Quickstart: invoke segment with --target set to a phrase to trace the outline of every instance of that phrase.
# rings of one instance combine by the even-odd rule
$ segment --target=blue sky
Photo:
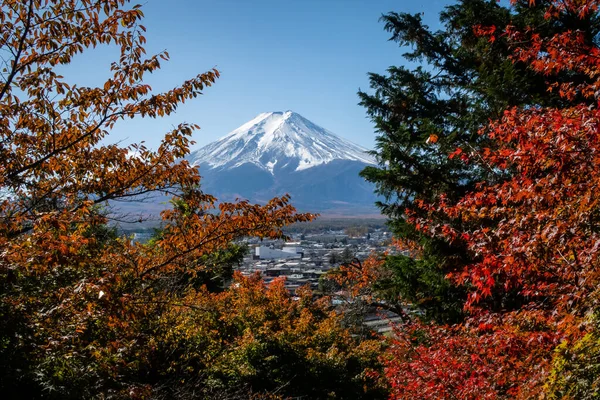
[[[368,89],[368,72],[383,72],[391,65],[403,64],[402,52],[395,43],[387,42],[388,36],[378,18],[389,11],[423,12],[425,21],[432,27],[438,28],[438,12],[451,1],[370,0],[299,0],[293,1],[249,0],[147,0],[143,5],[148,54],[167,49],[172,59],[147,81],[156,89],[168,89],[200,72],[216,67],[222,74],[216,85],[206,90],[203,96],[185,104],[174,116],[161,120],[136,120],[118,126],[109,141],[121,140],[128,142],[144,140],[152,147],[156,147],[162,135],[171,127],[182,121],[198,123],[202,129],[193,135],[198,147],[217,139],[262,112],[293,110],[325,128],[368,148],[373,148],[375,135],[373,126],[362,107],[358,106],[357,89]],[[91,81],[108,75],[108,64],[116,56],[107,49],[100,49],[86,56],[75,65]]]

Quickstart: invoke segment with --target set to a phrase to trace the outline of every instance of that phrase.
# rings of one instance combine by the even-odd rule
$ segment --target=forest
[[[201,173],[185,160],[198,124],[183,122],[165,133],[159,148],[106,142],[116,125],[131,119],[166,117],[219,82],[219,69],[201,72],[168,91],[157,92],[144,80],[169,60],[168,52],[147,55],[143,7],[124,0],[1,0],[0,174],[0,391],[6,399],[593,399],[600,397],[600,0],[460,0],[446,7],[439,17],[439,31],[425,25],[420,14],[390,12],[381,17],[382,26],[408,63],[369,75],[370,87],[357,95],[376,132],[375,165],[365,168],[360,175],[376,185],[380,209],[395,237],[388,253],[347,261],[326,276],[345,299],[343,307],[305,287],[291,296],[279,278],[266,285],[259,275],[246,276],[231,270],[240,256],[239,240],[248,237],[278,239],[291,229],[301,233],[318,215],[297,212],[286,193],[263,204],[220,201],[202,190]],[[172,198],[151,241],[138,242],[114,229],[113,204],[157,191]],[[60,74],[75,58],[103,45],[118,50],[110,66],[111,77],[97,87],[81,86]],[[391,333],[366,332],[359,313],[367,306],[397,316]],[[216,279],[230,282],[225,287],[210,285]]]

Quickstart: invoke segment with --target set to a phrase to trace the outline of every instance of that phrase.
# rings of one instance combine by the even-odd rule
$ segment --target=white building
[[[295,245],[295,244],[287,244],[281,249],[276,249],[265,246],[260,246],[255,248],[255,259],[301,259],[304,252],[302,248]]]

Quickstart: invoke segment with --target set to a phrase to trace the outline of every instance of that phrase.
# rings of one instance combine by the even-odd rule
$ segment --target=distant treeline
[[[321,218],[314,221],[298,223],[289,226],[284,229],[285,234],[289,235],[296,234],[312,234],[325,233],[331,231],[342,231],[346,234],[353,237],[363,236],[370,232],[386,227],[386,220],[379,218]],[[153,220],[132,224],[119,224],[116,228],[118,233],[129,236],[133,234],[151,234],[160,228],[160,221]]]
[[[386,219],[366,218],[358,218],[354,219],[342,218],[324,218],[308,222],[296,223],[285,228],[284,231],[287,234],[302,234],[323,233],[331,230],[338,231],[342,230],[347,234],[351,236],[359,236],[386,227]]]

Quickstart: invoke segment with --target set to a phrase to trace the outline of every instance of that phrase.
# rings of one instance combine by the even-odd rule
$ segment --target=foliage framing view
[[[297,214],[284,195],[262,206],[241,202],[216,204],[216,199],[200,190],[199,171],[181,159],[187,154],[194,125],[184,123],[167,133],[156,152],[139,145],[123,147],[102,142],[118,121],[136,117],[157,118],[173,113],[180,104],[197,96],[220,76],[216,69],[199,75],[164,93],[154,93],[143,77],[158,70],[167,53],[145,56],[141,8],[122,0],[3,0],[0,16],[0,42],[3,58],[0,94],[0,186],[2,190],[0,237],[0,388],[8,398],[230,398],[271,393],[312,396],[377,396],[377,386],[366,384],[365,367],[377,364],[377,342],[356,343],[325,303],[312,303],[308,290],[294,303],[280,283],[266,288],[260,279],[236,276],[230,290],[220,287],[209,290],[205,284],[237,259],[234,239],[249,236],[281,238],[281,226],[313,219],[311,214]],[[174,196],[173,208],[162,212],[164,228],[152,242],[143,245],[117,236],[107,227],[108,215],[101,207],[109,201],[124,200],[156,190]],[[87,50],[100,45],[115,47],[120,55],[110,66],[110,78],[99,87],[85,87],[69,81],[57,72]]]
[[[165,93],[154,93],[143,81],[145,74],[158,70],[167,53],[145,56],[141,8],[122,0],[2,1],[0,44],[4,55],[0,93],[1,202],[0,207],[0,389],[10,398],[284,398],[294,396],[313,398],[489,399],[504,398],[597,398],[600,385],[599,266],[600,238],[599,213],[600,115],[597,108],[600,89],[599,0],[513,0],[511,9],[491,0],[463,0],[444,10],[441,31],[431,33],[418,16],[394,13],[382,17],[394,41],[414,48],[405,57],[426,65],[415,69],[391,67],[386,75],[371,74],[372,93],[359,94],[379,133],[376,155],[382,163],[363,172],[388,199],[381,207],[390,218],[399,247],[410,250],[410,256],[373,257],[362,263],[347,262],[333,278],[353,305],[366,302],[396,311],[403,319],[389,338],[359,336],[332,308],[326,296],[318,300],[306,289],[292,300],[279,280],[266,287],[259,277],[233,276],[232,286],[224,286],[241,251],[234,240],[245,236],[280,237],[283,225],[313,219],[311,214],[297,214],[285,196],[262,206],[242,202],[222,204],[200,190],[199,172],[183,161],[194,125],[183,124],[167,134],[156,152],[137,144],[126,148],[103,144],[112,127],[124,118],[165,116],[215,82],[219,71],[206,72]],[[107,200],[125,200],[153,190],[173,195],[173,207],[162,214],[164,229],[145,245],[120,237],[108,227]],[[120,49],[120,58],[111,65],[111,78],[99,87],[80,87],[57,73],[75,57],[100,44]]]
[[[398,326],[386,358],[386,374],[395,398],[409,399],[552,398],[597,398],[600,381],[598,313],[598,252],[600,248],[598,158],[599,31],[598,0],[513,0],[509,9],[492,0],[462,0],[440,15],[445,29],[432,33],[417,15],[391,13],[382,18],[393,41],[413,47],[404,57],[424,64],[418,68],[391,67],[387,75],[371,74],[372,93],[359,93],[379,132],[377,151],[381,166],[364,169],[363,176],[377,184],[378,190],[388,201],[379,205],[389,218],[401,245],[411,250],[411,256],[392,256],[370,268],[347,268],[344,283],[396,310],[407,303],[421,311],[416,315],[405,315],[405,323]]]

